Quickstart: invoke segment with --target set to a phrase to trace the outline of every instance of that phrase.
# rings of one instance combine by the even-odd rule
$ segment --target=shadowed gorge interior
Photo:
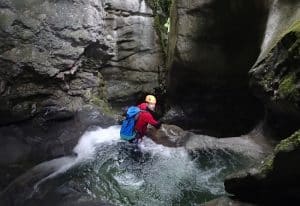
[[[169,35],[170,41],[170,54],[175,56],[169,57],[169,82],[168,86],[173,103],[180,105],[186,114],[183,124],[186,128],[193,129],[198,129],[202,132],[219,136],[230,136],[245,133],[253,128],[263,116],[263,106],[251,93],[249,87],[249,77],[248,72],[255,62],[260,52],[260,47],[263,39],[268,13],[268,7],[266,1],[245,1],[228,0],[224,1],[210,1],[207,3],[201,3],[193,5],[173,5],[173,12],[177,12],[177,15],[183,15],[182,20],[173,21],[173,29]]]

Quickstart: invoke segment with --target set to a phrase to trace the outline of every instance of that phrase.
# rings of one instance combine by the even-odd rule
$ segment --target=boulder
[[[268,204],[270,205],[275,204],[277,205],[286,203],[287,201],[292,202],[297,202],[300,200],[299,195],[300,189],[299,185],[300,173],[300,168],[298,163],[300,160],[300,132],[299,130],[287,139],[281,141],[276,147],[273,153],[270,155],[257,166],[228,176],[225,181],[225,188],[227,192],[233,195],[240,200],[248,201],[260,204]]]
[[[152,140],[158,144],[161,144],[165,146],[172,147],[177,147],[184,146],[185,143],[188,139],[188,133],[179,127],[174,125],[170,125],[162,124],[161,128],[159,129],[158,130],[153,127],[148,128],[147,132],[147,136],[149,136]]]
[[[195,133],[185,131],[178,126],[172,125],[163,124],[158,130],[153,127],[148,128],[147,135],[155,142],[162,145],[170,147],[184,147],[192,154],[196,154],[215,153],[222,152],[239,155],[255,160],[258,160],[263,157],[270,153],[270,149],[271,147],[268,142],[265,142],[264,136],[257,137],[252,133],[242,136],[238,137],[224,138],[218,138],[210,136],[193,134]],[[260,142],[257,142],[259,138]]]
[[[251,159],[258,160],[263,157],[270,152],[266,148],[261,145],[257,144],[251,137],[247,136],[236,137],[226,138],[218,138],[209,136],[201,135],[191,135],[189,139],[186,143],[185,148],[192,153],[198,154],[213,153],[217,153],[221,152],[238,155],[246,157]]]

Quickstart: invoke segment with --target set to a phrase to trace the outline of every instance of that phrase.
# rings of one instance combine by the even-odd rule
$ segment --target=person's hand
[[[163,123],[162,121],[158,121],[158,123],[155,127],[157,128],[155,129],[159,129]]]

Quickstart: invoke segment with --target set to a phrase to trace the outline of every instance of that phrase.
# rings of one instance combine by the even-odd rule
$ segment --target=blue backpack
[[[123,120],[120,132],[121,139],[129,141],[130,140],[134,139],[136,135],[135,128],[135,123],[139,113],[141,112],[140,108],[135,106],[130,106],[132,107],[129,107],[126,113],[126,118],[127,119]]]

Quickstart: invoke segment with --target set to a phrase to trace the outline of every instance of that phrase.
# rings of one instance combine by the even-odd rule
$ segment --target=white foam
[[[221,193],[223,189],[222,185],[214,185],[213,180],[224,167],[215,168],[207,171],[200,171],[196,163],[191,159],[187,152],[183,147],[179,148],[172,148],[157,144],[149,138],[145,137],[141,143],[138,146],[143,153],[150,153],[155,160],[143,165],[141,168],[143,175],[138,177],[130,171],[125,171],[125,173],[120,173],[113,177],[119,184],[121,186],[134,191],[148,184],[155,185],[155,189],[162,198],[172,200],[182,193],[179,185],[184,184],[186,188],[190,185],[182,182],[185,181],[196,181],[191,184],[201,185],[203,189],[209,190],[213,194]],[[104,144],[115,144],[121,141],[119,136],[120,126],[116,125],[105,129],[99,127],[92,131],[88,131],[83,134],[73,151],[77,153],[77,157],[73,157],[64,161],[60,161],[61,165],[56,164],[55,171],[35,184],[33,194],[39,190],[39,186],[48,179],[55,177],[59,174],[65,172],[78,164],[90,159],[94,159],[99,145]],[[90,193],[94,193],[91,190]]]
[[[152,156],[157,155],[168,157],[174,156],[174,154],[180,155],[182,156],[186,156],[188,155],[186,150],[182,147],[173,148],[164,146],[159,144],[157,144],[149,138],[145,137],[141,143],[139,144],[139,148],[140,148],[142,152],[148,152],[152,154]]]
[[[130,186],[136,188],[136,189],[141,187],[143,185],[144,181],[143,179],[139,179],[134,175],[130,173],[126,172],[118,176],[113,177],[118,181],[118,182],[120,185],[125,186]]]
[[[77,158],[67,158],[67,157],[55,159],[43,164],[49,167],[50,163],[55,162],[56,168],[54,172],[43,178],[34,185],[34,190],[30,197],[39,190],[39,186],[47,180],[55,177],[60,174],[65,172],[76,165],[88,159],[92,159],[94,157],[96,146],[102,143],[114,143],[120,140],[119,134],[120,128],[119,124],[105,129],[99,127],[95,130],[85,132],[73,150],[77,154]],[[65,161],[59,161],[63,159]]]
[[[92,158],[95,153],[95,150],[96,146],[102,143],[113,143],[119,140],[120,140],[119,131],[120,131],[120,127],[119,125],[115,125],[105,129],[99,127],[95,130],[91,131],[87,131],[81,138],[78,143],[73,150],[78,156],[79,159],[87,159]]]

